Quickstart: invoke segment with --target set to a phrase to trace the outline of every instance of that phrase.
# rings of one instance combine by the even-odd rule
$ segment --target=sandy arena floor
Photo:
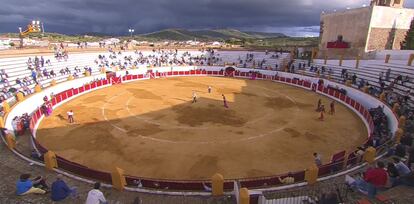
[[[95,169],[110,171],[114,165],[124,169],[127,174],[142,177],[173,179],[207,179],[217,172],[223,174],[225,178],[232,178],[266,176],[304,169],[313,163],[312,152],[321,152],[324,161],[328,161],[331,155],[341,150],[351,150],[363,143],[367,136],[366,128],[357,115],[342,105],[336,104],[337,114],[333,116],[327,114],[324,122],[318,120],[319,114],[314,110],[319,97],[328,108],[330,99],[302,89],[268,81],[259,81],[214,77],[183,77],[141,81],[115,86],[90,93],[77,98],[57,108],[51,116],[43,120],[38,130],[37,137],[41,144],[65,158]],[[74,110],[76,123],[71,125],[66,122],[66,111]],[[198,102],[192,105],[191,100],[193,89],[198,94]],[[229,103],[229,109],[224,108],[221,94],[225,94]],[[207,94],[207,88],[210,84],[213,88],[212,94]]]

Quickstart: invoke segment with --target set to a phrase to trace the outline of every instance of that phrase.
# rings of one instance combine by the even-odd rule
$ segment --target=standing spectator
[[[391,70],[389,67],[386,72],[385,80],[388,81],[390,80]]]
[[[54,201],[60,201],[68,197],[69,196],[75,197],[77,194],[77,189],[74,187],[69,188],[65,182],[63,180],[63,176],[62,174],[58,174],[56,179],[57,180],[53,182],[51,188],[51,199]]]
[[[105,198],[103,194],[100,190],[99,190],[101,186],[102,185],[98,182],[94,184],[94,189],[90,190],[88,193],[87,199],[85,203],[86,204],[106,204],[108,203]]]
[[[321,157],[318,153],[314,152],[316,153],[313,153],[315,163],[317,166],[321,166],[322,165],[322,161]]]

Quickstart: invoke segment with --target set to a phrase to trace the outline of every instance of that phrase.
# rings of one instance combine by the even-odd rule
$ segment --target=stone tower
[[[404,0],[371,0],[371,6],[375,6],[373,5],[380,6],[385,6],[395,8],[403,8],[404,2]]]

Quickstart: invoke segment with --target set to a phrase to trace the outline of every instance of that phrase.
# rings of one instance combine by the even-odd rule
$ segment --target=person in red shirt
[[[383,187],[386,185],[388,176],[386,170],[383,168],[385,167],[383,162],[377,162],[377,168],[368,169],[365,173],[364,176],[364,180],[369,183],[375,186],[376,187]]]
[[[378,161],[376,165],[376,168],[371,168],[367,170],[364,174],[362,179],[360,178],[355,180],[350,186],[354,186],[359,190],[364,193],[367,193],[370,198],[374,198],[376,194],[379,187],[380,188],[385,187],[386,183],[387,183],[388,175],[385,169],[384,168],[385,166],[383,162],[379,161]]]

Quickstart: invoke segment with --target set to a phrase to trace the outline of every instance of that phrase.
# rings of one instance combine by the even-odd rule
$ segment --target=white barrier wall
[[[31,113],[34,111],[44,103],[43,99],[45,95],[49,98],[52,93],[56,94],[72,88],[79,87],[92,81],[96,79],[102,79],[107,77],[103,74],[98,75],[76,79],[57,84],[55,86],[44,89],[41,93],[37,93],[29,96],[24,101],[19,103],[15,105],[12,110],[8,115],[5,122],[5,128],[12,130],[12,120],[14,117],[23,115],[25,113]],[[81,94],[88,93],[86,91]]]

